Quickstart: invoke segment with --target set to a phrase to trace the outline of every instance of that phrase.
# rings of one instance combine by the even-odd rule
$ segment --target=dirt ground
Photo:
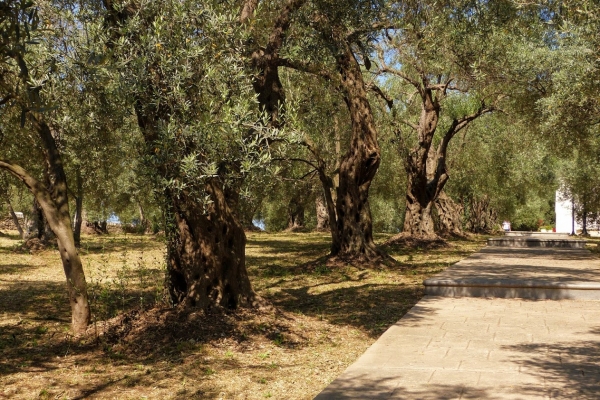
[[[221,311],[206,313],[170,308],[163,290],[164,244],[160,236],[113,235],[84,237],[81,252],[88,282],[94,321],[87,336],[75,339],[69,332],[70,314],[58,251],[49,249],[33,253],[20,249],[16,231],[9,235],[0,239],[0,398],[31,399],[311,399],[368,348],[384,330],[404,315],[422,296],[422,281],[482,247],[486,239],[482,237],[450,242],[448,247],[426,248],[405,248],[399,245],[385,248],[400,264],[396,267],[370,269],[351,266],[328,266],[323,257],[328,253],[329,236],[321,233],[248,233],[247,266],[255,290],[272,304],[273,308],[226,313]],[[390,235],[377,235],[377,243],[384,243]]]

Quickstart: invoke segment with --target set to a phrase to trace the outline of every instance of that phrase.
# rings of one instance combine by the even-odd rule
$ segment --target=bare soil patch
[[[69,334],[70,316],[60,258],[54,248],[33,253],[15,251],[20,241],[15,234],[0,238],[0,398],[33,399],[195,399],[311,399],[371,345],[381,333],[408,311],[423,296],[422,281],[484,246],[483,238],[450,242],[448,247],[430,249],[392,245],[385,248],[397,261],[397,266],[386,268],[369,268],[353,265],[331,265],[326,262],[330,238],[324,233],[248,233],[247,262],[250,276],[256,292],[272,304],[273,308],[227,312],[220,310],[204,312],[169,307],[163,289],[164,242],[162,237],[128,235],[84,236],[81,252],[90,288],[94,321],[87,337],[75,338]],[[377,235],[377,242],[383,243],[391,235]]]

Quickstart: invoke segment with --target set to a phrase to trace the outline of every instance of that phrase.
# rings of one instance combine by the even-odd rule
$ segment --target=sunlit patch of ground
[[[247,310],[231,313],[176,312],[165,307],[163,290],[164,242],[160,237],[128,235],[84,237],[81,253],[89,285],[94,318],[91,335],[82,340],[73,338],[68,331],[70,318],[62,269],[57,251],[52,249],[33,254],[15,251],[19,241],[16,235],[0,238],[0,398],[80,399],[85,398],[138,399],[143,398],[200,399],[311,399],[360,355],[381,333],[409,310],[422,297],[422,281],[484,246],[483,238],[451,242],[449,247],[430,250],[393,247],[387,249],[399,263],[397,267],[372,269],[360,265],[329,267],[325,261],[329,246],[329,236],[321,233],[292,233],[282,234],[248,233],[247,266],[255,290],[276,307],[259,311]],[[96,338],[93,333],[95,325],[100,332],[111,317],[113,332]],[[377,241],[382,244],[391,235],[377,235]]]

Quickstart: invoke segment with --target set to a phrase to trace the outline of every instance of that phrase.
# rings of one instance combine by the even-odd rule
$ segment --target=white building
[[[571,234],[573,230],[573,221],[572,204],[571,200],[564,200],[562,193],[556,190],[556,201],[555,205],[556,221],[556,233],[567,233]],[[575,232],[582,228],[575,220]]]

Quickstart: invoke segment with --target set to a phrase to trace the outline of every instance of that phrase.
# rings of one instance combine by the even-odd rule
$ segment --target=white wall
[[[558,191],[556,191],[556,202],[555,206],[556,218],[556,232],[561,233],[572,233],[572,205],[570,200],[565,201],[561,199],[561,193]],[[575,230],[581,229],[580,225],[575,222]]]

